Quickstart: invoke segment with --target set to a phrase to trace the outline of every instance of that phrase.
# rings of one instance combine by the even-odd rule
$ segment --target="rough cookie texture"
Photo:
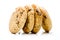
[[[27,18],[27,12],[21,8],[17,8],[16,12],[14,12],[10,20],[9,27],[10,32],[14,34],[18,32],[19,30],[23,28]]]

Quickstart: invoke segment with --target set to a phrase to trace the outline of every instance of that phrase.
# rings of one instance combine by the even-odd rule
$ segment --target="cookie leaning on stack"
[[[45,31],[45,32],[49,33],[49,31],[50,31],[52,27],[52,23],[49,15],[48,16],[48,12],[43,8],[40,8],[42,15],[43,13],[42,22],[42,27]]]
[[[42,23],[42,14],[39,8],[40,7],[35,6],[37,5],[32,5],[32,7],[34,10],[34,26],[31,32],[35,34],[36,33],[40,30]]]
[[[26,33],[28,33],[32,31],[34,24],[34,10],[29,6],[25,6],[25,8],[27,12],[27,18],[25,26],[23,27],[23,31]]]

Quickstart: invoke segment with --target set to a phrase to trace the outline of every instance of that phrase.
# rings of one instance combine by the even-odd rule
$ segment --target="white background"
[[[0,0],[0,40],[60,40],[60,1],[58,0]],[[21,34],[15,34],[15,35],[10,33],[9,28],[9,21],[12,14],[16,7],[27,5],[32,5],[30,4],[35,4],[45,8],[49,13],[50,16],[52,21],[52,28],[49,34],[42,33],[45,31],[41,28],[41,30],[36,34],[25,34],[21,32],[19,33]]]

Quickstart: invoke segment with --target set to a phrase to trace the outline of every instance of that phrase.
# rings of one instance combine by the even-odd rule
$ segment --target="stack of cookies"
[[[33,4],[34,5],[29,6],[31,5],[28,6],[28,5],[24,7],[20,7],[16,8],[16,11],[12,14],[9,24],[9,29],[11,33],[15,34],[21,30],[22,29],[24,33],[31,33],[35,34],[39,31],[41,27],[45,30],[45,32],[49,33],[49,32],[51,29],[52,25],[50,17],[48,14],[48,13],[45,9],[40,7]]]

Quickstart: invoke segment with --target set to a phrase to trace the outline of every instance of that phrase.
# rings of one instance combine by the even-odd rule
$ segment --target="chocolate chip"
[[[18,18],[18,14],[16,17]]]
[[[45,26],[45,24],[44,19],[43,21],[42,21]]]
[[[41,17],[41,13],[37,10],[36,11]]]
[[[30,9],[29,9],[28,12],[32,10]]]
[[[19,22],[18,20],[16,24],[19,24]]]
[[[20,12],[20,14],[23,14],[23,12]]]
[[[38,12],[40,11],[36,10],[37,13],[40,13]]]
[[[48,17],[44,16],[42,17],[46,18]]]

